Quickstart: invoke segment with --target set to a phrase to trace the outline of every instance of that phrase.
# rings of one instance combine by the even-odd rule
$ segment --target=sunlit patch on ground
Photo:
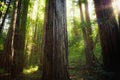
[[[26,67],[23,72],[25,73],[23,74],[28,74],[36,72],[38,70],[38,66],[34,66],[34,68],[32,65],[31,67],[26,69]]]

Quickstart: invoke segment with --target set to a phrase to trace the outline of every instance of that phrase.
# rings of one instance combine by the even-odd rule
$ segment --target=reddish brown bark
[[[67,47],[68,47],[67,44],[67,35],[66,18],[66,11],[65,7],[66,1],[64,0],[48,0],[47,2],[48,6],[47,11],[48,9],[45,22],[44,41],[45,39],[44,46],[44,54],[43,65],[43,69],[42,80],[69,80],[68,71],[68,67],[67,69],[68,64],[67,59],[68,54]]]
[[[115,73],[115,75],[117,74],[120,69],[118,67],[120,66],[118,65],[120,60],[119,61],[120,44],[119,39],[120,41],[120,37],[119,33],[120,34],[117,22],[115,18],[115,15],[113,14],[112,1],[113,0],[94,0],[95,7],[97,18],[98,24],[99,26],[100,38],[102,49],[103,61],[105,70],[111,72]],[[110,80],[118,80],[117,77],[119,76],[117,76],[112,79]]]

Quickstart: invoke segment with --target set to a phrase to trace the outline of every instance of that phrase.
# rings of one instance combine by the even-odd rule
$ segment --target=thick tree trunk
[[[29,2],[30,2],[30,0],[23,0],[23,4],[22,4],[22,20],[21,20],[21,30],[23,35],[22,36],[23,36],[23,40],[24,40],[23,45],[24,45],[24,59],[23,60],[24,60],[24,65],[29,65],[26,63],[29,61],[27,56],[28,56],[28,54],[26,54],[25,50],[26,50],[26,48],[28,47],[29,41],[27,43],[25,43],[25,39],[26,39],[26,24],[27,24],[28,5],[29,6]],[[30,38],[31,41],[31,38]],[[26,45],[25,45],[26,44]]]
[[[115,17],[113,13],[112,5],[112,1],[110,0],[94,0],[96,12],[98,24],[99,26],[100,38],[102,49],[103,60],[104,66],[106,71],[117,73],[118,70],[119,72],[119,67],[118,69],[119,65],[118,65],[120,62],[118,61],[120,61],[118,56],[119,56],[120,49],[118,48],[120,48],[120,44],[119,42],[120,38],[118,25],[116,21]],[[117,79],[112,79],[115,80]]]
[[[43,69],[42,80],[69,80],[68,71],[68,61],[67,59],[68,55],[67,46],[68,48],[67,43],[67,35],[66,18],[66,11],[65,7],[66,1],[64,0],[47,0],[48,7],[47,10],[48,10],[47,12],[45,25],[45,29],[44,40],[45,40],[44,45],[44,52]]]
[[[14,54],[12,67],[11,72],[13,78],[17,78],[17,80],[21,79],[20,80],[22,79],[20,78],[23,71],[24,61],[24,52],[25,42],[25,38],[26,24],[27,16],[28,8],[29,0],[24,1],[20,0],[18,4],[18,13],[16,14],[18,14],[17,18],[15,31],[14,40]]]

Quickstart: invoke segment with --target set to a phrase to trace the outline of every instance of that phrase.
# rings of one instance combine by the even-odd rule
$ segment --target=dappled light
[[[38,66],[30,66],[29,68],[25,68],[23,72],[25,73],[23,74],[30,74],[36,72],[38,70]]]
[[[113,0],[112,5],[114,9],[117,13],[120,13],[120,3],[119,5],[120,1],[120,0]]]
[[[120,61],[120,30],[120,0],[0,0],[0,80],[120,80],[118,73],[120,69],[119,67]]]
[[[36,15],[38,7],[38,0],[36,0],[33,5],[34,5],[32,11],[32,13],[30,15],[31,19],[34,20],[36,19],[37,15]]]

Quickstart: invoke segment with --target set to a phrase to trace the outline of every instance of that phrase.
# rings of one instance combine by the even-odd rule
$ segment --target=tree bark
[[[6,40],[3,51],[3,54],[1,58],[1,62],[0,62],[2,66],[6,67],[10,72],[11,66],[12,62],[13,63],[14,49],[13,42],[14,44],[14,37],[16,24],[17,16],[17,10],[18,12],[17,8],[18,4],[18,0],[16,0],[14,3],[14,5],[12,17],[9,29],[9,31],[8,31]]]
[[[88,0],[85,0],[85,13],[86,23],[86,27],[87,37],[87,41],[88,47],[87,45],[89,52],[88,58],[90,58],[92,66],[93,65],[95,65],[97,59],[96,58],[94,54],[94,47],[92,46],[94,46],[93,42],[92,31],[90,19],[88,7]],[[88,64],[89,64],[89,63],[88,62]]]
[[[69,80],[68,71],[68,59],[67,61],[68,56],[67,35],[66,18],[66,5],[65,7],[66,1],[64,0],[47,0],[47,7],[48,5],[47,11],[48,9],[45,22],[45,29],[44,33],[45,31],[44,38],[45,42],[44,43],[44,54],[43,65],[43,69],[42,80]]]
[[[120,44],[119,39],[120,41],[120,37],[119,33],[120,34],[117,22],[115,18],[115,15],[113,14],[112,1],[110,0],[94,0],[95,7],[97,18],[99,28],[100,38],[102,50],[103,60],[104,65],[104,69],[109,72],[114,72],[116,76],[116,74],[120,69],[118,67],[120,66],[118,65],[120,60],[119,61]],[[117,80],[120,78],[116,79],[115,78],[115,77],[111,80]]]
[[[19,0],[18,7],[18,13],[16,14],[18,14],[17,18],[15,31],[14,38],[14,54],[12,67],[11,72],[13,78],[17,78],[17,80],[21,79],[20,80],[22,79],[20,78],[23,71],[24,61],[24,54],[25,40],[26,25],[27,16],[28,8],[29,0],[24,0],[26,1],[20,0]]]
[[[23,66],[22,68],[23,61],[23,57],[22,53],[23,55],[22,51],[23,53],[22,49],[23,50],[21,46],[23,44],[22,41],[22,37],[20,31],[21,25],[20,27],[21,17],[21,6],[22,0],[19,0],[18,2],[17,11],[18,9],[17,13],[17,17],[15,30],[14,39],[14,44],[13,42],[14,48],[14,52],[13,61],[11,69],[11,76],[12,78],[16,78],[20,76],[18,75],[21,73]]]

